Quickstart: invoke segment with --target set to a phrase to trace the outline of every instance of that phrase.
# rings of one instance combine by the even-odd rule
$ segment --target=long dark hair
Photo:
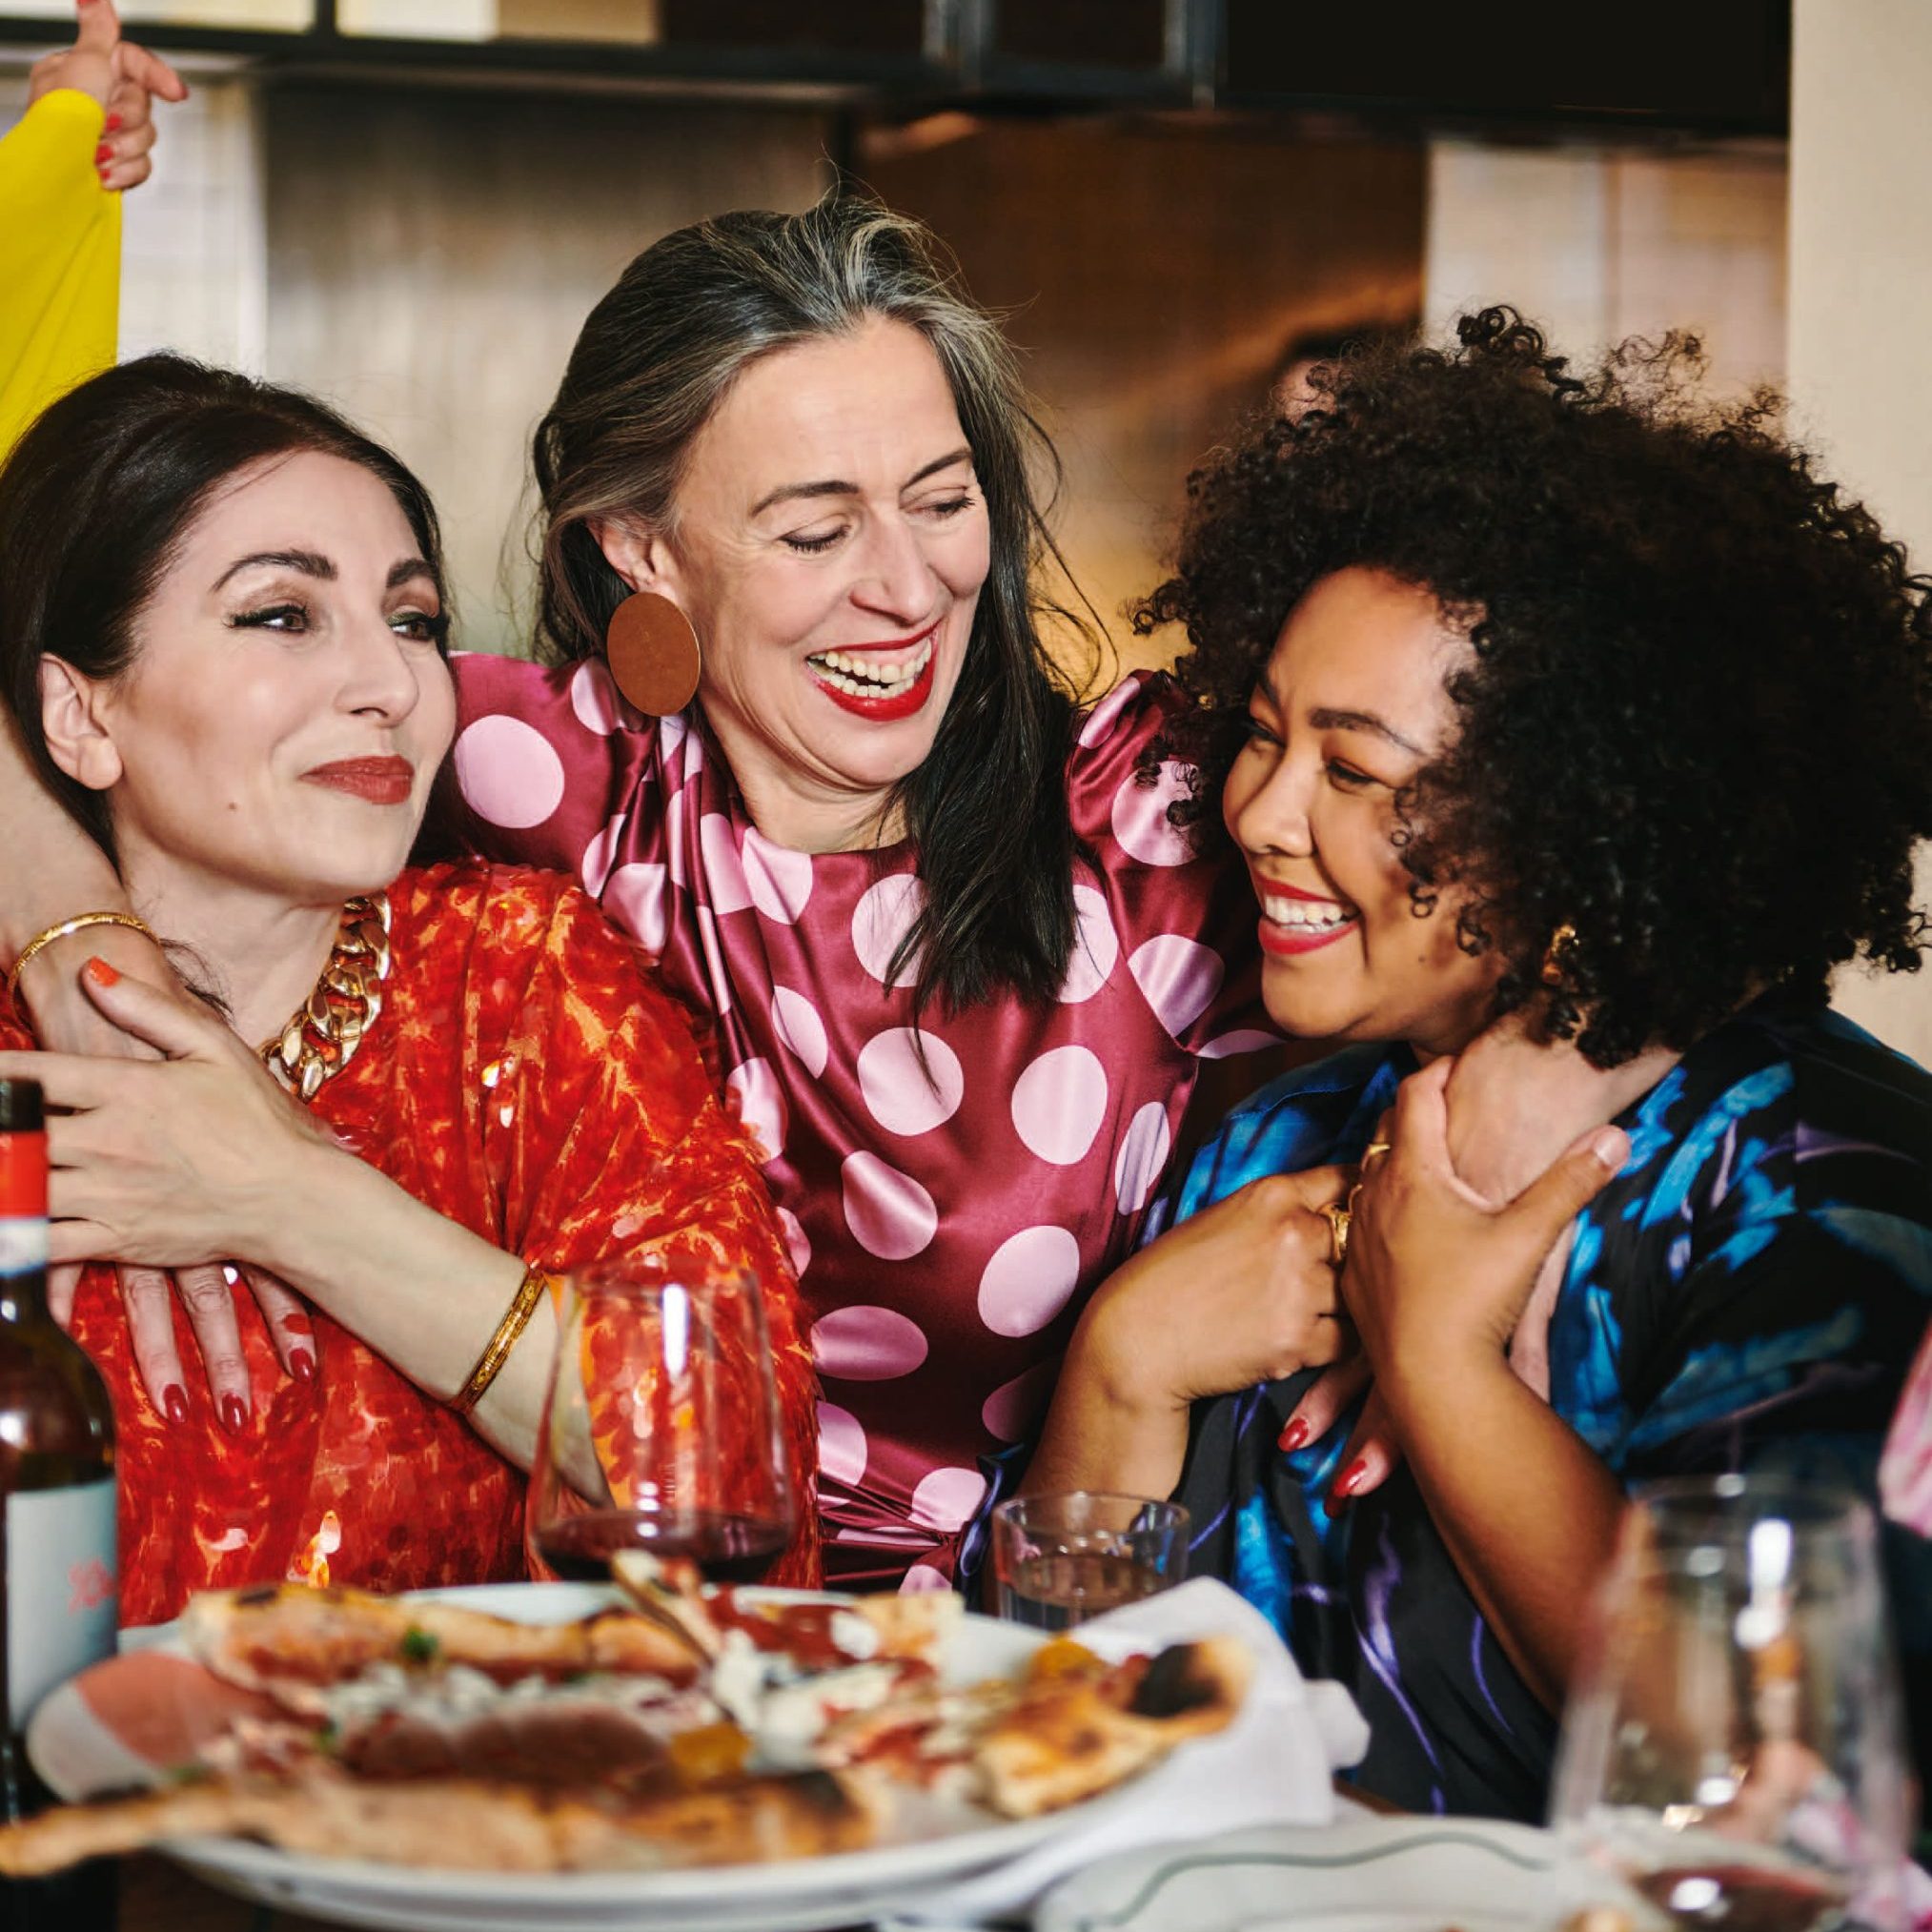
[[[126,670],[134,654],[134,621],[212,491],[256,461],[307,451],[338,457],[371,471],[393,494],[441,589],[443,573],[437,518],[427,491],[398,459],[320,402],[301,394],[169,355],[153,355],[103,372],[54,402],[31,426],[0,470],[0,681],[10,715],[44,784],[112,860],[114,854],[106,797],[71,780],[50,757],[42,722],[38,661],[51,653],[92,679],[110,679]]]
[[[621,514],[674,531],[677,486],[692,442],[741,371],[755,359],[788,346],[851,331],[874,315],[914,326],[932,344],[948,382],[987,506],[992,558],[959,681],[927,759],[897,786],[926,902],[892,966],[917,959],[917,1006],[936,996],[954,1009],[1009,991],[1031,1001],[1054,997],[1075,940],[1072,870],[1077,848],[1064,790],[1074,702],[1042,647],[1036,620],[1050,605],[1035,595],[1035,565],[1052,547],[1028,475],[1029,455],[1058,473],[1047,439],[1027,406],[1013,353],[992,318],[957,290],[956,272],[927,229],[867,199],[832,195],[803,214],[736,212],[673,233],[634,260],[584,324],[556,398],[535,435],[534,466],[544,513],[539,641],[564,662],[599,655],[610,616],[628,590],[600,550],[592,523]]]

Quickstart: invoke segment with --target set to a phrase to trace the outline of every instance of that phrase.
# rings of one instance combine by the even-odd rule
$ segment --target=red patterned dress
[[[473,864],[407,871],[390,887],[394,965],[381,1013],[350,1066],[321,1088],[312,1107],[340,1139],[415,1196],[490,1241],[550,1270],[650,1251],[749,1268],[763,1282],[801,1494],[809,1497],[815,1380],[800,1333],[795,1284],[754,1157],[720,1109],[682,1017],[627,943],[562,876]],[[391,1591],[522,1577],[523,1477],[449,1409],[425,1394],[356,1336],[315,1312],[319,1374],[305,1385],[283,1373],[251,1297],[235,1294],[255,1403],[238,1436],[222,1431],[203,1377],[188,1376],[189,1418],[171,1425],[140,1384],[112,1271],[93,1266],[80,1284],[73,1332],[107,1378],[117,1416],[123,1621],[141,1624],[174,1617],[193,1590],[295,1577]],[[808,1519],[782,1567],[786,1580],[817,1580],[816,1525]],[[0,1008],[0,1045],[31,1046],[11,1009]],[[185,1361],[197,1359],[183,1315],[176,1328]]]
[[[910,848],[813,856],[773,844],[754,828],[716,747],[685,717],[648,722],[622,702],[600,661],[554,669],[474,654],[456,659],[461,719],[455,764],[481,843],[498,857],[569,868],[652,953],[669,988],[712,1019],[729,1102],[762,1145],[801,1284],[824,1393],[818,1435],[827,1576],[835,1583],[935,1587],[949,1581],[953,1537],[985,1494],[979,1458],[1025,1436],[1039,1417],[1084,1294],[1129,1253],[1202,1060],[1275,1043],[1260,1006],[1255,903],[1243,872],[1220,850],[1197,857],[1165,819],[1184,774],[1169,765],[1157,786],[1136,783],[1135,763],[1177,702],[1165,680],[1128,679],[1084,719],[1067,774],[1073,826],[1099,860],[1075,879],[1080,938],[1057,1000],[1032,1007],[1007,997],[958,1014],[925,1014],[920,1065],[907,974],[886,985],[887,965],[921,899]]]

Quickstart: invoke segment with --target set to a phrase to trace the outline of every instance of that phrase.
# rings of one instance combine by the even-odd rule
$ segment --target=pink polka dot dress
[[[1176,702],[1164,680],[1129,678],[1086,716],[1068,771],[1073,827],[1100,860],[1075,879],[1080,935],[1057,1000],[1042,1006],[1004,998],[955,1016],[927,1012],[916,1053],[909,973],[886,982],[893,950],[922,904],[910,848],[812,856],[771,844],[749,823],[727,768],[691,715],[653,722],[630,710],[600,661],[551,670],[523,661],[470,654],[457,659],[461,712],[455,766],[480,842],[493,857],[566,869],[655,955],[670,989],[713,1019],[727,1099],[761,1145],[801,1287],[824,1395],[819,1413],[826,1580],[835,1587],[939,1587],[950,1581],[953,1540],[986,1490],[978,1459],[1031,1433],[1085,1294],[1131,1251],[1142,1214],[1160,1179],[1200,1061],[1274,1044],[1260,1005],[1252,891],[1223,851],[1196,857],[1165,818],[1184,778],[1169,766],[1154,787],[1135,783],[1134,762]]]

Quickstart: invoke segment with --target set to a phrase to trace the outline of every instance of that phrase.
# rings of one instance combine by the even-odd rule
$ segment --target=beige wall
[[[1666,153],[1577,147],[1514,149],[1444,142],[1430,156],[1426,320],[1438,330],[1462,310],[1506,300],[1545,327],[1558,352],[1585,359],[1634,335],[1657,336],[1673,327],[1698,333],[1705,344],[1714,394],[1781,381],[1784,370],[1786,177],[1783,153],[1756,145],[1704,153]]]
[[[1314,142],[1251,129],[1100,121],[983,124],[953,115],[861,144],[859,171],[889,202],[930,222],[958,253],[972,294],[1004,312],[1067,466],[1058,529],[1076,580],[1100,612],[1127,662],[1167,662],[1177,641],[1136,641],[1119,620],[1122,603],[1150,587],[1169,548],[1189,469],[1261,398],[1283,340],[1301,328],[1413,314],[1420,299],[1424,156],[1418,147]]]
[[[1922,0],[1796,0],[1790,215],[1790,380],[1798,425],[1846,486],[1865,498],[1891,532],[1907,543],[1918,570],[1932,570],[1932,354],[1927,335],[1932,300],[1932,11]],[[1915,976],[1846,976],[1837,1002],[1856,1018],[1922,1061],[1932,1064],[1932,960]],[[1920,864],[1921,905],[1932,905],[1932,853]]]
[[[577,98],[540,99],[472,93],[291,89],[269,92],[262,103],[267,214],[267,367],[272,376],[321,392],[387,439],[425,477],[445,520],[463,643],[476,648],[519,649],[529,636],[531,580],[526,559],[528,444],[584,316],[634,254],[672,228],[730,206],[804,207],[825,185],[825,124],[811,113]]]

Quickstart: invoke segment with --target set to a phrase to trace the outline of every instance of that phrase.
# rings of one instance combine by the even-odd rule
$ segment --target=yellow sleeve
[[[120,196],[102,189],[92,162],[104,125],[104,110],[89,94],[58,89],[38,100],[0,143],[0,458],[50,401],[115,360],[121,238]]]

